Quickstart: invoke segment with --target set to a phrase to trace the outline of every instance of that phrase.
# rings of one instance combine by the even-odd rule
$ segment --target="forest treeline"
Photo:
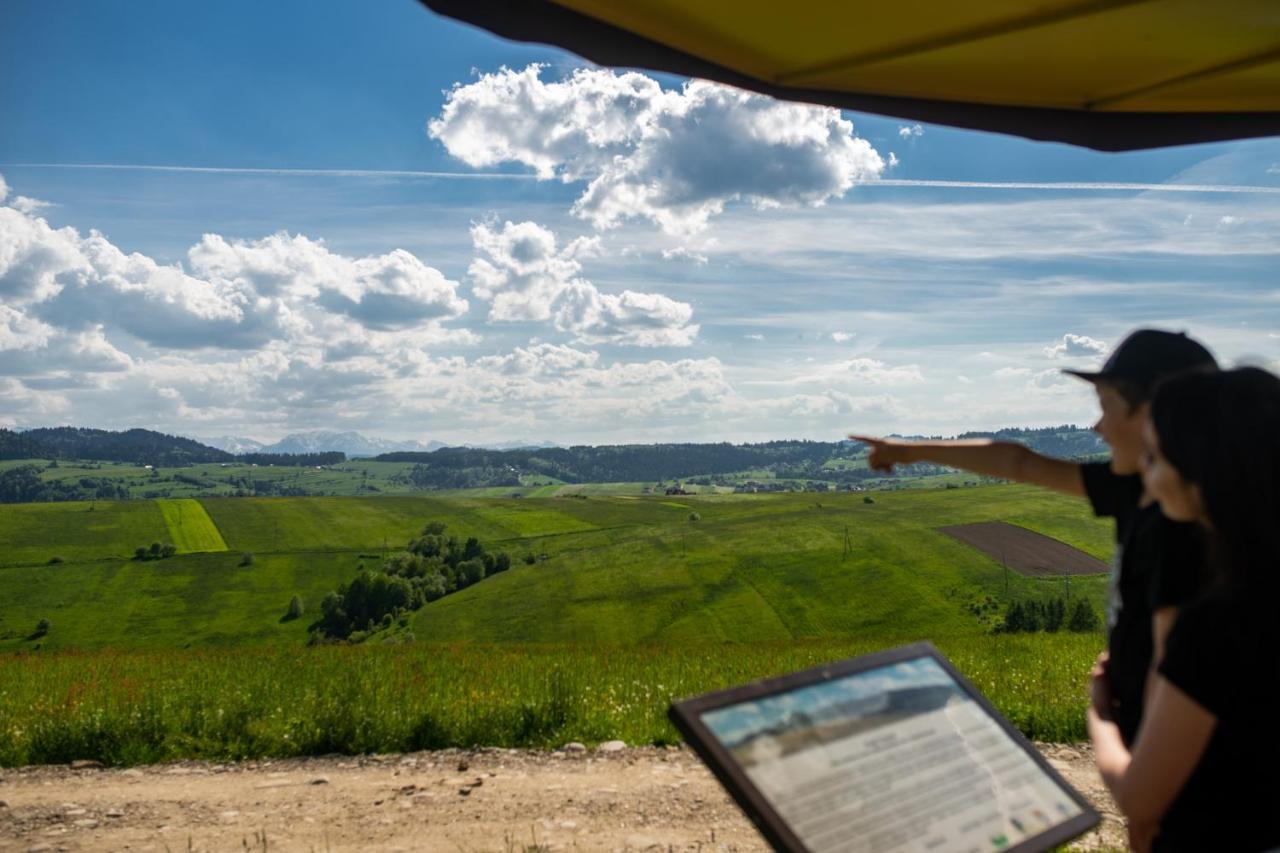
[[[345,454],[339,451],[295,454],[259,452],[237,455],[186,438],[144,429],[120,431],[70,427],[32,429],[20,432],[0,428],[0,459],[82,460],[127,463],[160,467],[177,467],[205,463],[224,463],[311,467],[338,464],[346,460]]]
[[[838,483],[855,483],[883,475],[866,469],[829,463],[859,458],[864,448],[856,441],[827,442],[782,440],[752,444],[643,444],[502,450],[467,448],[445,448],[429,452],[394,452],[374,457],[378,461],[416,463],[406,476],[416,488],[431,489],[516,486],[541,476],[569,483],[636,482],[675,480],[759,471],[774,479],[817,480]],[[1021,443],[1047,455],[1075,459],[1093,458],[1107,451],[1095,432],[1071,425],[1035,429],[1007,429],[993,432],[967,433],[963,437],[986,437]],[[907,475],[927,472],[907,471]]]

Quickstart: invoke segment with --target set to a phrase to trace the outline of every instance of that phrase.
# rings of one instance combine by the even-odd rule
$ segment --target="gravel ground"
[[[607,748],[540,751],[495,749],[352,757],[339,756],[226,764],[183,762],[119,770],[88,766],[45,766],[0,770],[0,850],[41,852],[104,850],[153,851],[263,851],[430,850],[473,851],[577,850],[758,851],[768,847],[691,751],[681,748],[624,748],[616,741]],[[1042,745],[1038,746],[1054,766],[1105,815],[1104,825],[1075,843],[1079,849],[1124,849],[1123,825],[1096,772],[1088,745]]]

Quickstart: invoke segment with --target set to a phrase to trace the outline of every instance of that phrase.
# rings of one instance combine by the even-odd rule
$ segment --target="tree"
[[[865,495],[863,498],[863,504],[874,504],[874,499],[869,495]]]
[[[1067,623],[1068,629],[1073,632],[1090,632],[1099,629],[1100,621],[1097,614],[1089,603],[1084,599],[1077,599],[1073,607]]]
[[[1025,610],[1021,602],[1016,601],[1009,603],[1004,620],[1004,629],[1006,633],[1017,633],[1025,630],[1026,619],[1025,618]]]
[[[46,636],[52,626],[47,618],[43,618],[38,621],[33,638]]]
[[[242,558],[239,564],[241,566],[248,566],[252,565],[254,561],[254,555],[250,552],[245,552],[242,556]]]
[[[700,520],[700,514],[695,511],[689,513],[688,517],[688,521],[692,522],[696,522]]]
[[[174,556],[176,553],[176,547],[172,544],[164,544],[161,549],[161,557],[166,558]]]
[[[1059,598],[1055,598],[1050,601],[1045,609],[1045,613],[1044,630],[1048,632],[1057,632],[1063,625],[1065,618],[1065,605],[1063,599]]]
[[[297,619],[303,615],[305,609],[302,599],[295,593],[289,602],[286,614],[286,619],[291,620]]]
[[[160,557],[162,549],[161,543],[157,542],[153,542],[150,546],[149,552],[151,559],[156,559]]]
[[[135,549],[135,559],[140,560],[144,560],[148,559],[149,551],[145,546],[141,546]]]
[[[444,522],[434,521],[425,525],[422,530],[422,535],[427,536],[440,536],[448,528]]]
[[[464,561],[458,565],[458,574],[464,585],[470,585],[478,582],[485,577],[485,571],[483,562],[478,559],[473,559]]]

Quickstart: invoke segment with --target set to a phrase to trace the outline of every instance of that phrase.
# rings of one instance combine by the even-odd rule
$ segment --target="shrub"
[[[249,552],[245,552],[242,556],[239,566],[249,566],[253,564],[254,560],[253,554]]]
[[[161,542],[154,542],[150,545],[149,552],[149,556],[153,559],[159,558],[162,550]]]
[[[47,618],[43,618],[38,621],[34,634],[32,636],[33,639],[47,635],[51,628],[51,624]]]
[[[139,547],[135,549],[135,559],[140,560],[144,560],[148,559],[149,553],[147,547]]]
[[[302,599],[295,593],[290,600],[286,612],[286,620],[292,620],[297,619],[303,615],[305,608]]]
[[[523,560],[527,565],[532,565],[536,563],[537,559],[535,555],[531,553],[527,553],[529,554],[524,555]]]
[[[48,564],[52,565],[64,563],[65,562],[63,557],[55,555],[48,560]]]
[[[863,504],[874,504],[874,499],[869,495],[865,495],[863,498]]]
[[[164,558],[173,557],[176,553],[176,547],[172,544],[164,544],[161,549],[160,557]]]
[[[689,522],[696,522],[700,520],[700,514],[695,511],[689,513],[688,518]]]

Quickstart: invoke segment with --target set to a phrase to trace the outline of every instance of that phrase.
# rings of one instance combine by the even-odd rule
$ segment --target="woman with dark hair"
[[[1202,595],[1180,613],[1171,632],[1132,751],[1126,748],[1111,715],[1105,657],[1100,658],[1092,679],[1088,724],[1099,770],[1129,821],[1131,842],[1138,851],[1268,850],[1280,847],[1280,751],[1275,724],[1280,720],[1280,469],[1280,378],[1255,367],[1216,373],[1186,374],[1169,380],[1156,392],[1146,427],[1142,481],[1169,519],[1196,522],[1208,533],[1212,577]]]

